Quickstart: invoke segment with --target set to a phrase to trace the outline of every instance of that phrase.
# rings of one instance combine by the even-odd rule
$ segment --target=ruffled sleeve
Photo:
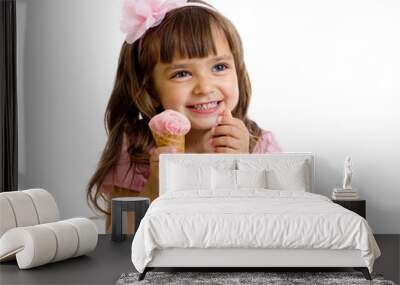
[[[282,152],[282,151],[279,145],[275,139],[272,133],[273,132],[262,130],[262,134],[259,139],[255,147],[254,148],[253,153],[277,153]]]
[[[128,152],[128,139],[126,134],[124,132],[123,138],[123,142],[121,151],[118,162],[112,168],[107,175],[102,185],[103,191],[107,192],[112,189],[112,186],[115,186],[132,190],[132,191],[141,192],[143,189],[150,175],[149,165],[143,164],[137,164],[133,163],[131,168],[129,168],[130,164],[130,158]]]

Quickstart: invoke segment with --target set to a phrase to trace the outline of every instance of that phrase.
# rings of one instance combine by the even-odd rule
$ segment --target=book
[[[350,198],[349,197],[341,198],[333,198],[332,196],[332,200],[348,201],[350,201],[361,200],[358,198],[352,198],[354,197]]]
[[[359,200],[359,196],[357,195],[348,196],[336,195],[333,192],[332,196],[332,199],[337,200]]]
[[[331,193],[335,196],[340,197],[353,197],[358,196],[358,193]]]
[[[334,187],[333,192],[338,193],[357,193],[357,189],[347,189],[339,188],[335,188]]]

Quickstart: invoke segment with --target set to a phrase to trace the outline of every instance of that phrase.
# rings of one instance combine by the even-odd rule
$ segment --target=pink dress
[[[113,168],[107,175],[103,183],[103,192],[111,191],[112,187],[115,186],[132,190],[132,191],[141,192],[150,174],[149,165],[143,164],[133,165],[132,168],[136,167],[137,171],[140,172],[133,175],[133,169],[129,171],[130,159],[127,151],[128,147],[128,139],[124,133],[122,149],[119,160]],[[253,153],[273,153],[282,152],[272,133],[269,131],[262,130],[262,135],[254,148]]]

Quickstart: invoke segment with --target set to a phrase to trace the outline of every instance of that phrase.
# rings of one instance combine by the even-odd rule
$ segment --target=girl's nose
[[[215,91],[215,87],[213,83],[212,79],[206,76],[201,76],[203,77],[198,77],[197,81],[194,88],[193,92],[195,95],[208,94],[212,93]]]

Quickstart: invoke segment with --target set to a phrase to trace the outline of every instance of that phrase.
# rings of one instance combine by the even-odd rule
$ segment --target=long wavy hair
[[[148,30],[143,37],[131,44],[124,42],[120,52],[116,76],[113,89],[106,108],[104,122],[108,138],[95,172],[88,183],[86,191],[89,206],[93,206],[98,210],[106,214],[110,214],[106,209],[100,208],[99,200],[108,201],[102,190],[102,183],[117,162],[120,154],[124,131],[128,138],[128,151],[130,158],[130,170],[134,164],[133,172],[140,173],[138,165],[149,164],[149,151],[155,144],[148,123],[152,117],[164,110],[156,93],[152,80],[153,69],[158,61],[171,64],[176,54],[189,58],[205,58],[211,53],[216,54],[216,49],[212,34],[212,27],[216,27],[225,35],[234,58],[238,81],[239,93],[238,105],[232,111],[233,116],[242,120],[250,133],[250,152],[252,152],[262,132],[258,125],[247,117],[247,112],[251,97],[251,85],[244,61],[242,42],[236,29],[228,19],[219,13],[212,10],[196,6],[186,6],[171,11],[167,13],[161,24]],[[189,2],[201,2],[210,5],[202,1],[197,0]]]

